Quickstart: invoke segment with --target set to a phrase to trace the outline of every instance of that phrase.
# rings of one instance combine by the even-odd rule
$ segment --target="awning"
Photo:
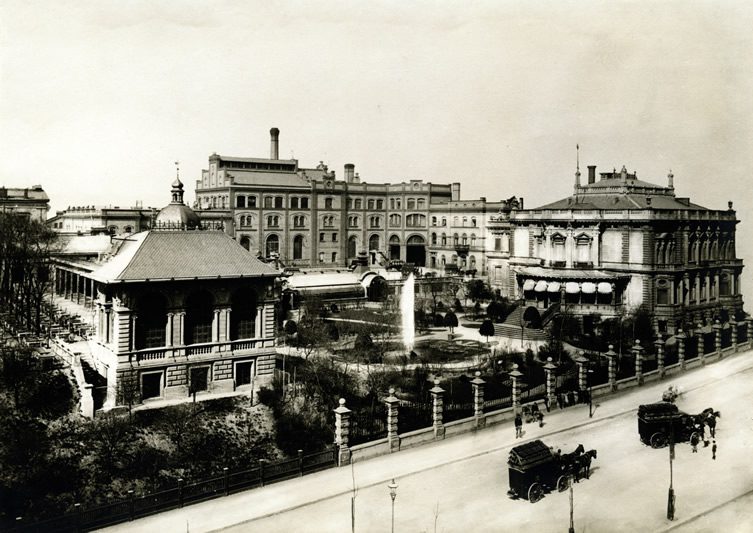
[[[574,282],[567,282],[565,285],[565,292],[568,294],[576,294],[580,292],[580,288],[578,283]]]
[[[534,290],[535,284],[534,280],[530,279],[528,279],[524,282],[523,286],[523,290],[525,291],[529,291]]]
[[[612,292],[612,288],[610,283],[604,282],[599,282],[597,286],[597,289],[598,293],[603,294],[608,294]]]
[[[309,297],[318,297],[324,300],[355,299],[366,298],[365,289],[360,283],[357,284],[352,284],[335,286],[321,287],[302,287],[291,289],[291,292],[296,292],[304,298]]]
[[[581,289],[584,294],[592,294],[596,292],[596,284],[591,282],[583,282],[581,286]]]
[[[554,281],[553,282],[549,282],[547,287],[547,291],[551,293],[556,293],[560,292],[561,285],[560,282]]]
[[[539,280],[536,284],[534,290],[537,292],[545,292],[547,289],[547,282],[543,280]]]

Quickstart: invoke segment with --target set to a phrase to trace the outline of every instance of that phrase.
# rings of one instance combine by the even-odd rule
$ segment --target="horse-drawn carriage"
[[[535,440],[528,443],[514,447],[510,452],[508,462],[509,481],[510,489],[507,494],[512,498],[524,498],[534,503],[542,498],[545,493],[556,489],[561,492],[567,489],[573,477],[577,482],[581,477],[589,478],[591,460],[596,458],[597,454],[596,450],[590,450],[586,452],[582,445],[578,445],[575,451],[569,454],[556,453],[540,440]]]
[[[715,419],[720,416],[719,412],[709,408],[697,415],[691,415],[680,411],[675,404],[668,402],[658,402],[651,404],[640,405],[638,411],[638,428],[641,442],[654,448],[661,448],[668,444],[671,438],[676,442],[685,442],[693,440],[697,443],[704,438],[704,424],[715,427]],[[693,439],[693,434],[696,434],[696,439]]]

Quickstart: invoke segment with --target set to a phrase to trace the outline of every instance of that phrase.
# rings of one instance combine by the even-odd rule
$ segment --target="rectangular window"
[[[300,203],[300,207],[303,209],[307,209],[309,206],[309,201],[307,197],[302,197]]]
[[[141,395],[143,400],[151,398],[158,398],[162,396],[162,392],[163,372],[155,372],[145,373],[141,375],[142,382],[141,385]]]
[[[501,238],[495,238],[495,248],[493,248],[497,251],[501,251]]]
[[[284,202],[283,197],[275,197],[275,208],[283,208],[283,204]]]
[[[373,199],[369,199],[367,203],[367,205],[369,210],[373,210],[375,207],[375,202]]]
[[[267,208],[272,208],[273,206],[273,198],[271,197],[264,197],[264,207]]]
[[[334,263],[337,261],[337,252],[332,252],[331,256],[333,264]]]
[[[338,234],[336,233],[332,233],[332,242],[337,242],[338,238]]]
[[[381,200],[377,200],[377,208],[378,210],[382,210],[383,208],[383,200],[379,199]]]
[[[257,201],[256,196],[252,196],[248,197],[248,207],[251,208],[255,208],[257,205]]]
[[[209,367],[194,367],[190,369],[189,389],[189,393],[199,392],[208,390],[209,376]]]
[[[253,361],[244,361],[242,362],[237,362],[235,365],[235,382],[236,386],[248,385],[251,384],[253,376]]]
[[[319,240],[320,242],[324,242],[325,240],[325,232],[324,234],[323,232],[319,234]]]
[[[299,205],[299,200],[297,197],[294,197],[290,198],[290,207],[293,209],[297,209]]]

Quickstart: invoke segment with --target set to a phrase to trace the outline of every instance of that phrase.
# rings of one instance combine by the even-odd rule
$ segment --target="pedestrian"
[[[544,402],[545,408],[547,412],[550,412],[550,407],[549,400],[548,396],[544,398]]]
[[[561,392],[559,393],[557,393],[556,398],[558,409],[562,409],[564,404],[563,401],[563,396]]]
[[[717,445],[715,440],[713,440],[712,449],[712,459],[715,460],[716,458]]]
[[[516,439],[522,437],[522,426],[523,424],[521,416],[519,412],[515,417],[514,422],[516,434]]]
[[[691,436],[690,442],[692,449],[692,453],[697,453],[697,447],[699,443],[700,439],[698,433],[694,432]]]
[[[712,413],[706,420],[706,424],[708,425],[711,436],[713,440],[715,437],[715,433],[716,419],[714,415]]]
[[[539,427],[543,427],[544,424],[543,419],[544,421],[544,416],[543,412],[539,411],[537,414],[538,421],[539,423]]]

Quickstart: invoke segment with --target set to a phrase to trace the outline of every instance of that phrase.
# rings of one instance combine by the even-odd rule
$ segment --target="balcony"
[[[460,244],[456,244],[454,247],[455,251],[459,257],[463,258],[467,257],[468,254],[470,250],[470,246],[468,245]]]
[[[150,348],[131,351],[120,354],[127,357],[130,362],[137,365],[144,363],[161,363],[173,362],[178,358],[190,358],[198,356],[215,356],[220,357],[227,354],[231,355],[236,352],[274,347],[275,343],[275,338],[255,338],[209,343],[204,343],[185,346]]]

